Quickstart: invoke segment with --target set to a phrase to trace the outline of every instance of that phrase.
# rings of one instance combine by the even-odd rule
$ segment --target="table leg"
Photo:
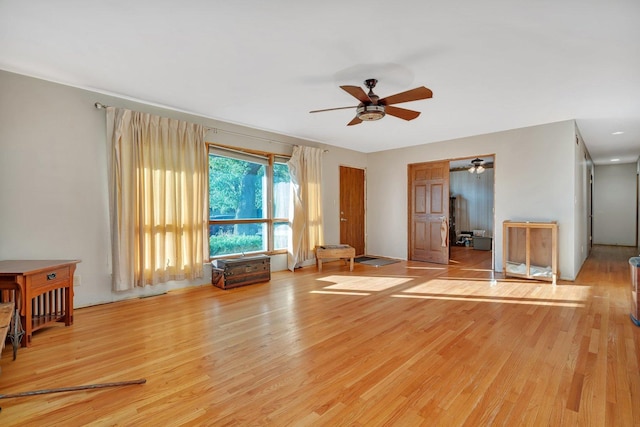
[[[15,276],[15,280],[18,284],[20,288],[21,302],[20,307],[21,323],[24,333],[21,339],[21,347],[28,347],[30,344],[32,329],[32,319],[30,295],[29,291],[30,285],[27,281],[24,275]]]
[[[321,258],[317,258],[318,270],[320,272],[322,272],[322,260]]]
[[[350,257],[350,271],[353,271],[354,267],[354,257]]]
[[[65,290],[63,287],[63,292],[65,292],[65,326],[69,326],[73,324],[73,303],[74,285],[73,281],[76,268],[76,264],[71,264],[69,267],[69,286]]]

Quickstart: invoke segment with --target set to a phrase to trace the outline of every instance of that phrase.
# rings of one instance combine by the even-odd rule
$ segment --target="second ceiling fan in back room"
[[[356,108],[356,116],[346,125],[350,126],[359,124],[363,121],[372,121],[381,119],[388,114],[408,121],[417,118],[420,114],[420,112],[393,106],[393,104],[397,104],[430,98],[434,95],[431,90],[423,86],[383,98],[379,98],[373,91],[378,81],[375,79],[367,79],[364,83],[369,90],[368,94],[359,86],[344,85],[339,87],[360,101],[357,106],[341,107],[310,111],[310,113]]]

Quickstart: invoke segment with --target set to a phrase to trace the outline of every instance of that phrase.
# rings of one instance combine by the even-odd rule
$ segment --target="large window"
[[[285,251],[290,234],[289,211],[291,192],[290,178],[286,159],[273,155],[262,155],[231,151],[212,147],[209,156],[209,245],[211,258],[236,254]]]

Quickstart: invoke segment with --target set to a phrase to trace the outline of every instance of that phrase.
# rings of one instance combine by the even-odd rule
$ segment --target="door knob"
[[[346,222],[348,220],[345,218],[340,218],[341,223],[342,222]]]

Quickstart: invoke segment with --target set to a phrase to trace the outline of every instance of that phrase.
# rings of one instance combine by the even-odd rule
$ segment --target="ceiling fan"
[[[480,174],[484,172],[485,170],[484,164],[484,160],[480,159],[481,158],[477,158],[471,161],[471,165],[468,170],[469,172],[473,174],[473,173]]]
[[[409,121],[418,117],[420,112],[392,106],[396,104],[431,98],[433,94],[431,90],[423,86],[383,98],[380,98],[372,92],[378,81],[375,79],[367,79],[364,83],[369,90],[368,95],[360,86],[355,86],[345,85],[340,87],[361,102],[356,106],[342,107],[309,111],[312,113],[345,109],[356,108],[356,116],[346,125],[349,126],[359,124],[363,121],[372,121],[381,119],[387,114],[393,116]]]

